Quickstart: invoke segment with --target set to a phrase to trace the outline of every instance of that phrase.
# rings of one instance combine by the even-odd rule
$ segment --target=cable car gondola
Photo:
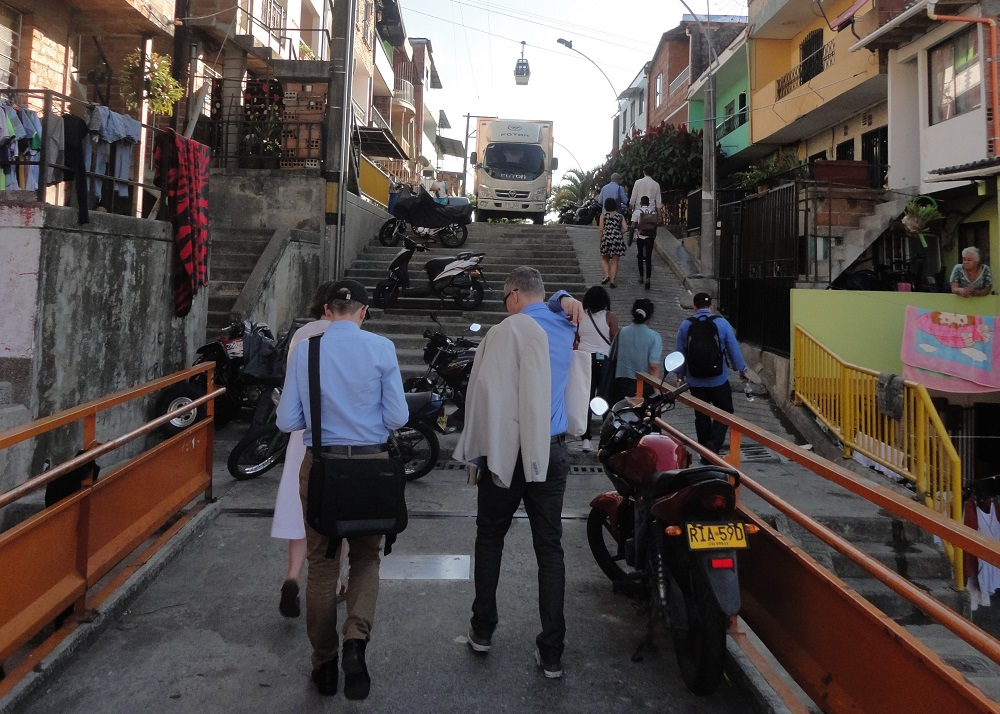
[[[521,41],[522,47],[521,58],[516,62],[514,74],[516,83],[518,85],[527,85],[530,78],[530,69],[528,61],[524,57],[524,48],[527,42]]]

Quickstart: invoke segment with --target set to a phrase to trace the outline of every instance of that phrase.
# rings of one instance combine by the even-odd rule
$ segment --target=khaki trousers
[[[306,523],[307,552],[306,619],[307,633],[313,649],[312,666],[314,670],[338,657],[340,647],[337,628],[336,592],[340,570],[340,558],[326,558],[330,539],[314,530]],[[382,535],[347,539],[349,568],[347,595],[347,615],[343,628],[343,638],[368,640],[373,625],[379,586],[379,572]],[[305,518],[309,475],[312,464],[312,450],[308,447],[300,472],[300,497]],[[338,457],[339,458],[389,458],[387,453]]]

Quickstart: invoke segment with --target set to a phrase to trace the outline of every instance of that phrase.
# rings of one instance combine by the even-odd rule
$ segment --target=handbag
[[[312,429],[312,465],[307,482],[306,521],[312,529],[332,539],[328,554],[335,553],[340,539],[379,535],[386,535],[385,554],[389,554],[396,535],[406,529],[408,518],[405,499],[405,475],[401,462],[391,458],[348,459],[325,456],[322,451],[321,407],[319,363],[321,334],[309,339],[309,386]]]
[[[617,365],[617,359],[619,338],[617,335],[611,344],[611,349],[609,354],[605,360],[604,360],[599,382],[596,390],[596,396],[601,397],[611,406],[615,391],[615,377]]]

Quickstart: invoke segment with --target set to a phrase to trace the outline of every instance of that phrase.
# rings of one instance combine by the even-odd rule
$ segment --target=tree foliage
[[[643,175],[643,166],[650,165],[653,170],[652,177],[659,183],[662,190],[688,190],[700,185],[702,178],[702,131],[690,131],[685,127],[676,127],[665,122],[646,131],[626,138],[619,150],[609,154],[605,163],[597,172],[596,185],[602,186],[608,182],[612,173],[619,172],[625,186],[629,187]]]
[[[599,169],[595,168],[588,171],[574,169],[566,172],[563,183],[556,187],[551,201],[550,210],[558,211],[570,203],[575,203],[579,205],[599,189],[595,177]]]

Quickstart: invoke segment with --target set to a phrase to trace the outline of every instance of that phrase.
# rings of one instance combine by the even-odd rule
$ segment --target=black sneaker
[[[349,639],[344,642],[342,658],[345,683],[344,692],[345,698],[358,700],[367,698],[369,694],[371,681],[365,661],[366,641],[361,639]]]
[[[318,668],[312,672],[312,680],[316,686],[319,694],[322,696],[331,696],[337,694],[339,677],[338,662],[337,658],[323,664]]]
[[[296,618],[300,616],[299,584],[294,580],[290,579],[283,582],[281,589],[281,595],[279,605],[279,610],[282,615],[289,618]]]
[[[485,654],[491,650],[492,644],[490,635],[484,635],[476,631],[474,627],[470,627],[467,637],[469,647],[475,652]]]
[[[542,670],[546,678],[562,678],[563,672],[560,658],[558,656],[552,657],[543,656],[540,650],[536,647],[535,655],[536,663]]]

